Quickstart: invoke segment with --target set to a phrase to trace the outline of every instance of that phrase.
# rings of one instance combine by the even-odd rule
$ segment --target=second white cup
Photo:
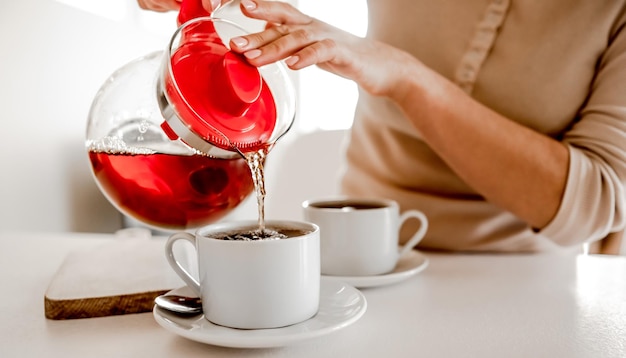
[[[428,228],[428,220],[422,212],[415,210],[409,210],[400,214],[398,205],[394,200],[357,198],[330,198],[328,199],[308,200],[303,203],[304,219],[319,226],[320,230],[321,265],[321,273],[325,275],[342,276],[368,276],[386,274],[393,270],[401,257],[413,249],[423,238]],[[412,217],[420,221],[420,227],[404,245],[399,246],[399,232],[404,222]]]

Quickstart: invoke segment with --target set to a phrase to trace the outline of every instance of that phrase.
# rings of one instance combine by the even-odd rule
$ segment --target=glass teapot
[[[241,55],[231,52],[228,45],[232,37],[244,35],[246,31],[235,23],[213,16],[202,9],[201,0],[183,0],[178,17],[179,25],[165,51],[155,52],[130,62],[113,73],[104,83],[94,98],[88,117],[86,145],[95,181],[110,202],[124,214],[151,227],[167,230],[189,229],[215,222],[240,204],[254,189],[254,183],[246,157],[246,153],[266,154],[278,139],[288,131],[295,117],[295,92],[282,62],[257,68],[251,65]]]

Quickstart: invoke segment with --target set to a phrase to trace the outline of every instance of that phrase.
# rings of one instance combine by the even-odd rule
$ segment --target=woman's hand
[[[424,140],[461,178],[489,201],[510,211],[536,228],[542,228],[553,218],[560,204],[568,171],[568,149],[556,140],[521,125],[480,104],[461,90],[457,86],[404,51],[377,41],[358,37],[303,14],[287,3],[277,1],[241,0],[241,9],[245,15],[269,22],[265,31],[231,39],[232,49],[245,55],[251,64],[260,66],[283,59],[290,68],[296,70],[315,64],[321,68],[354,81],[370,94],[386,97],[396,103]]]
[[[150,10],[160,12],[165,12],[173,10],[179,10],[181,5],[182,0],[137,0],[139,7],[145,10]],[[209,12],[211,12],[220,6],[230,1],[231,0],[201,0],[204,8]],[[186,0],[189,1],[200,1],[198,0]]]
[[[403,71],[399,70],[417,62],[414,58],[400,50],[380,42],[356,36],[302,13],[288,3],[277,1],[241,0],[241,10],[246,16],[257,19],[267,21],[268,25],[265,31],[232,39],[231,46],[233,50],[244,54],[252,65],[259,66],[285,59],[285,63],[292,69],[297,70],[312,65],[316,65],[325,70],[354,81],[368,92],[377,95],[389,95]]]

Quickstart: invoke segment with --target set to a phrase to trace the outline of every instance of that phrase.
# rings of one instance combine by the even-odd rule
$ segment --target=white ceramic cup
[[[319,229],[315,224],[295,221],[266,221],[266,228],[287,227],[305,232],[296,236],[278,240],[234,241],[211,238],[217,234],[237,230],[253,230],[258,228],[258,221],[236,221],[219,223],[200,228],[193,234],[182,232],[171,235],[166,243],[166,253],[169,264],[183,280],[201,299],[205,318],[213,323],[224,326],[243,329],[258,329],[282,327],[305,321],[317,313],[319,306],[320,284],[320,252]],[[175,257],[173,247],[178,240],[186,240],[194,245],[197,252],[199,281],[185,269]]]
[[[393,270],[401,257],[413,249],[423,239],[428,227],[428,220],[422,212],[415,210],[408,210],[400,215],[398,205],[394,200],[341,197],[306,201],[302,204],[305,221],[317,224],[320,228],[321,246],[321,273],[325,275],[342,276],[365,276],[385,274]],[[421,222],[420,227],[404,245],[399,246],[399,232],[404,222],[411,218],[415,218]]]

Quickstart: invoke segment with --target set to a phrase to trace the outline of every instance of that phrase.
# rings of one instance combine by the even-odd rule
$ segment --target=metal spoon
[[[193,315],[202,313],[202,306],[201,299],[197,297],[190,297],[175,295],[162,295],[155,298],[155,303],[158,307],[178,314],[187,315]]]

